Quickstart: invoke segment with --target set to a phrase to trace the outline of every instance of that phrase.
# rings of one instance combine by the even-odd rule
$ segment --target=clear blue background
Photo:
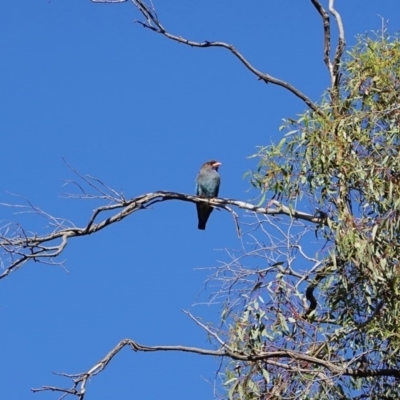
[[[256,151],[256,146],[280,140],[278,129],[282,118],[302,113],[305,105],[283,89],[257,81],[233,56],[223,49],[196,49],[172,42],[133,23],[140,15],[130,2],[118,5],[103,5],[81,0],[20,0],[3,2],[0,15],[0,123],[1,153],[0,202],[19,203],[24,201],[9,194],[17,193],[53,215],[68,218],[83,227],[98,202],[60,198],[58,193],[74,190],[63,186],[63,179],[75,179],[63,162],[62,157],[82,173],[95,176],[130,197],[157,190],[166,190],[193,193],[195,176],[201,164],[210,159],[222,161],[220,196],[248,200],[254,195],[242,174],[256,167],[256,161],[246,158]],[[219,306],[192,306],[208,298],[199,294],[210,271],[197,268],[216,266],[228,258],[222,249],[240,247],[231,217],[227,212],[214,212],[205,231],[198,231],[195,207],[191,203],[169,202],[135,214],[128,219],[92,236],[71,240],[62,256],[69,273],[59,267],[30,263],[0,282],[0,346],[1,398],[5,400],[37,399],[57,399],[58,393],[31,394],[30,388],[45,385],[70,387],[69,380],[55,376],[52,372],[78,373],[89,369],[123,338],[130,338],[144,344],[178,344],[211,348],[206,334],[180,310],[187,309],[205,321],[218,321]],[[330,82],[323,60],[322,21],[309,1],[160,1],[154,0],[159,16],[167,30],[193,40],[219,40],[234,44],[258,69],[290,82],[316,102]],[[125,349],[112,362],[103,373],[90,381],[86,399],[206,399],[213,397],[213,382],[220,360],[195,355],[166,353],[142,354]],[[380,16],[390,20],[389,30],[396,31],[400,21],[400,4],[396,1],[337,1],[337,7],[343,16],[348,46],[354,44],[356,34],[379,29],[382,23]],[[30,214],[13,214],[17,210],[0,208],[2,225],[11,220],[22,222],[27,230],[45,232],[48,221]]]

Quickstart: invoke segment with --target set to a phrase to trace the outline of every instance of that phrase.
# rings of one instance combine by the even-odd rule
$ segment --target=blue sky
[[[19,194],[52,215],[68,218],[82,227],[98,203],[83,200],[63,199],[58,195],[73,188],[63,186],[63,179],[75,179],[62,157],[82,173],[97,177],[129,198],[152,191],[165,190],[193,193],[197,171],[204,161],[216,159],[222,162],[220,196],[248,200],[254,196],[242,174],[256,167],[255,159],[248,159],[257,147],[280,139],[278,128],[282,119],[303,112],[304,104],[282,89],[261,83],[224,49],[195,49],[169,41],[133,23],[140,15],[130,2],[119,5],[102,5],[80,0],[4,1],[0,15],[0,118],[1,156],[0,203],[20,203],[24,200],[9,194]],[[209,272],[199,268],[216,266],[227,258],[222,248],[240,248],[231,216],[224,212],[213,212],[205,232],[198,231],[195,207],[191,203],[167,202],[141,212],[93,236],[71,240],[63,256],[68,273],[63,268],[32,263],[0,281],[0,302],[2,399],[9,400],[59,398],[55,393],[32,394],[29,388],[44,385],[70,386],[69,381],[53,375],[51,371],[75,373],[89,369],[123,338],[130,338],[144,344],[179,344],[209,348],[206,334],[180,310],[186,309],[208,321],[218,321],[218,307],[194,306]],[[329,84],[329,77],[323,62],[322,22],[309,1],[248,2],[216,1],[188,2],[183,0],[164,2],[155,0],[154,4],[165,27],[173,33],[195,40],[219,40],[234,44],[258,69],[292,83],[316,102]],[[90,380],[86,399],[205,399],[213,396],[212,382],[219,364],[218,360],[189,354],[136,354],[127,349],[118,355],[102,374]],[[356,34],[381,28],[381,16],[389,20],[389,31],[397,31],[400,7],[396,1],[374,2],[353,0],[336,2],[343,17],[348,47],[354,43]],[[47,220],[31,214],[15,214],[15,210],[2,207],[0,221],[20,221],[28,231],[46,232]]]

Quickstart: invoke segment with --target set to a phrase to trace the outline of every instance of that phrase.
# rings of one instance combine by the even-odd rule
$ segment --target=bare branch
[[[317,105],[310,100],[307,96],[288,83],[256,69],[233,45],[217,41],[210,41],[198,42],[189,40],[180,36],[174,35],[168,32],[161,24],[154,11],[149,9],[149,7],[140,0],[132,0],[135,5],[145,18],[147,22],[135,21],[144,27],[163,35],[169,39],[194,47],[202,48],[219,47],[229,50],[236,58],[238,58],[243,65],[260,79],[266,83],[271,83],[283,87],[288,90],[303,101],[314,111],[322,115],[324,115]]]
[[[35,234],[29,235],[21,228],[15,231],[11,231],[7,228],[5,233],[0,234],[0,247],[5,255],[9,256],[8,265],[2,260],[5,271],[0,275],[0,279],[9,275],[9,273],[21,267],[29,260],[38,261],[49,260],[53,264],[53,259],[60,255],[65,248],[70,238],[80,236],[89,235],[99,231],[112,224],[120,221],[137,211],[145,209],[156,203],[171,200],[177,200],[195,203],[205,202],[217,208],[225,209],[233,214],[236,221],[236,213],[226,205],[232,205],[242,209],[261,214],[267,214],[272,216],[283,214],[295,219],[299,219],[319,224],[323,221],[317,216],[290,209],[275,200],[270,203],[276,206],[272,208],[259,207],[246,202],[230,199],[206,199],[195,196],[172,192],[159,191],[157,192],[144,194],[127,201],[121,196],[113,197],[114,204],[99,207],[95,209],[86,226],[79,228],[75,226],[65,227],[61,224],[56,224],[56,229],[50,234],[39,236]],[[114,215],[96,223],[96,219],[105,212],[114,211],[118,211]],[[47,216],[53,221],[58,221],[55,217]],[[58,240],[58,244],[52,245],[48,244]],[[103,195],[99,197],[104,199]],[[39,214],[48,215],[43,213]]]
[[[225,347],[229,350],[231,350],[227,344],[214,332],[207,326],[206,325],[202,323],[189,312],[188,311],[184,311],[184,313],[188,315],[195,323],[201,327],[213,337],[217,340],[217,341],[223,348]]]
[[[330,61],[330,49],[331,41],[330,22],[329,15],[323,7],[318,0],[311,0],[312,3],[317,10],[321,17],[323,21],[324,35],[324,61],[327,67],[330,74],[331,80],[331,84],[332,86],[334,81],[333,78],[333,69],[332,65]]]
[[[144,17],[147,22],[138,21],[136,20],[135,22],[157,33],[161,34],[171,40],[193,47],[201,48],[220,47],[226,49],[232,53],[235,57],[239,59],[242,64],[262,81],[280,86],[286,89],[299,98],[310,108],[322,116],[324,116],[324,114],[315,103],[310,100],[307,96],[289,83],[265,73],[263,73],[255,68],[233,45],[217,41],[210,41],[198,42],[189,40],[180,36],[174,35],[167,31],[160,22],[154,8],[147,5],[141,0],[132,0],[132,2]],[[90,0],[95,3],[119,3],[124,2],[124,0]]]
[[[96,178],[89,175],[83,175],[77,170],[68,163],[65,158],[62,158],[67,167],[76,175],[81,179],[91,188],[99,194],[93,195],[87,194],[83,187],[75,181],[66,181],[65,185],[66,184],[73,184],[77,186],[80,190],[82,194],[89,198],[98,198],[107,200],[113,203],[118,202],[118,203],[126,201],[123,194],[118,192],[105,184],[100,180]],[[82,195],[77,195],[76,198],[82,198]],[[70,194],[66,197],[72,197]]]
[[[345,44],[344,28],[340,14],[334,7],[334,0],[329,0],[329,11],[334,17],[337,23],[339,32],[338,44],[335,51],[335,55],[332,62],[330,61],[331,41],[331,28],[329,15],[318,0],[311,0],[312,3],[317,10],[323,20],[324,34],[324,60],[329,72],[331,80],[331,89],[336,89],[339,83],[339,67],[341,58],[344,50]]]
[[[329,11],[334,17],[337,23],[339,32],[338,44],[337,45],[333,62],[333,67],[332,74],[333,72],[334,81],[332,82],[332,86],[338,86],[339,82],[339,74],[338,76],[340,61],[344,50],[345,44],[345,37],[343,24],[340,13],[334,8],[334,0],[329,0]]]
[[[246,354],[243,352],[235,352],[231,350],[226,346],[218,350],[214,350],[194,347],[182,346],[150,346],[142,345],[130,339],[124,339],[117,344],[107,355],[86,372],[78,374],[58,374],[73,379],[73,387],[70,389],[65,389],[52,386],[44,386],[40,388],[32,388],[32,392],[47,391],[55,391],[77,396],[79,400],[83,400],[86,392],[86,384],[88,380],[103,371],[115,356],[126,346],[130,346],[133,351],[148,352],[164,351],[183,352],[201,355],[219,357],[228,357],[234,360],[252,362],[262,361],[267,364],[276,365],[276,359],[281,360],[290,360],[299,364],[296,370],[306,372],[315,373],[315,367],[323,367],[330,373],[337,375],[344,375],[356,377],[381,376],[389,376],[400,377],[400,371],[393,369],[379,369],[375,370],[353,369],[348,369],[346,363],[333,363],[304,353],[288,350],[262,351],[256,354]],[[295,365],[280,362],[278,366],[294,371]],[[304,369],[304,363],[311,363],[309,370]],[[81,387],[77,390],[78,385]]]

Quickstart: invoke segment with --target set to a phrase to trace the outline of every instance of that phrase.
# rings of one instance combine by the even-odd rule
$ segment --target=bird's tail
[[[201,230],[205,230],[208,219],[213,209],[213,207],[208,206],[205,204],[196,204],[197,211],[198,217],[198,229]]]

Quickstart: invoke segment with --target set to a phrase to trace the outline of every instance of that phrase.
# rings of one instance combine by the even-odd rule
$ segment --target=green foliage
[[[239,368],[228,365],[227,383],[230,399],[284,399],[369,398],[373,399],[400,398],[399,382],[395,376],[400,370],[400,226],[400,39],[382,34],[373,37],[359,36],[357,45],[348,52],[341,65],[341,78],[337,103],[328,92],[319,105],[321,113],[307,111],[296,120],[286,119],[281,129],[286,133],[280,143],[260,148],[255,157],[259,158],[259,168],[252,176],[252,184],[262,192],[290,205],[305,204],[328,215],[327,222],[316,227],[317,237],[321,239],[317,268],[302,271],[302,276],[280,272],[279,268],[256,279],[261,282],[258,289],[245,299],[245,309],[236,313],[227,340],[231,346],[247,355],[258,354],[279,349],[314,355],[317,360],[329,362],[342,369],[338,372],[314,360],[307,362],[289,355],[285,357],[243,362]],[[318,307],[308,315],[302,313],[306,287],[318,291]],[[367,372],[384,369],[398,371],[381,377]],[[276,289],[266,291],[272,281]]]

